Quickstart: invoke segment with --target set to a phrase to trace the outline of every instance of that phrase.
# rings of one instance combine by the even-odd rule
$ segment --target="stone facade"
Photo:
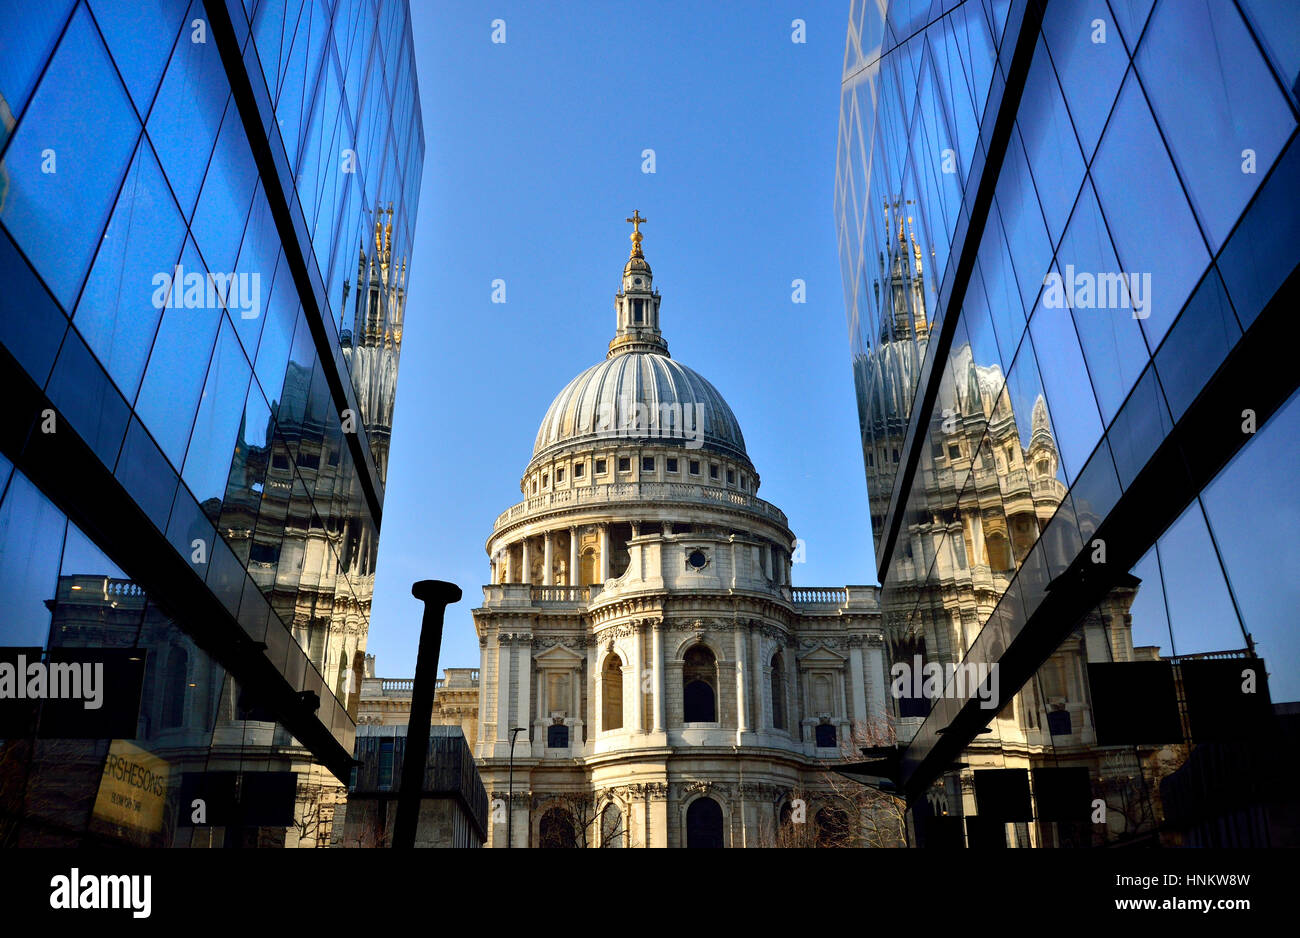
[[[759,478],[745,450],[739,426],[722,397],[702,376],[670,359],[659,326],[660,298],[641,250],[640,217],[635,215],[634,247],[616,300],[617,330],[605,361],[582,373],[561,392],[546,415],[520,486],[526,500],[499,516],[489,539],[490,581],[474,617],[481,653],[476,754],[492,807],[488,846],[504,846],[509,827],[514,846],[746,846],[777,842],[782,819],[825,822],[821,803],[836,800],[825,768],[886,732],[890,723],[876,587],[795,588],[790,581],[796,541],[781,510],[757,497]]]

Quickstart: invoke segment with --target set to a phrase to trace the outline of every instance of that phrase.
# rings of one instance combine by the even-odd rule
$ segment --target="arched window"
[[[616,805],[610,803],[603,810],[601,816],[601,839],[600,846],[604,848],[624,848],[624,834],[622,814]]]
[[[723,817],[720,805],[710,797],[701,797],[691,803],[687,810],[686,820],[688,848],[723,848]]]
[[[607,731],[622,728],[623,724],[623,677],[621,661],[617,655],[609,654],[602,673],[602,729]]]
[[[539,847],[546,848],[577,848],[573,817],[568,811],[560,808],[552,808],[543,815],[539,824]]]
[[[833,808],[823,808],[815,814],[816,843],[818,847],[846,847],[850,845],[850,834],[849,819],[847,813],[842,810]]]
[[[714,654],[704,645],[695,645],[684,656],[683,674],[684,722],[717,722],[717,664]]]
[[[580,576],[579,585],[584,586],[592,585],[598,581],[597,554],[595,548],[587,548],[580,556]]]
[[[777,729],[787,729],[786,714],[784,661],[782,654],[778,650],[771,659],[771,668],[770,689],[772,701],[772,719],[773,727]]]
[[[174,646],[168,654],[163,706],[163,728],[183,727],[185,720],[185,712],[188,694],[188,653],[183,649]]]

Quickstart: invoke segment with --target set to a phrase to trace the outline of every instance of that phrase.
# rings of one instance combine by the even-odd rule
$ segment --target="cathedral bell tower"
[[[669,350],[659,328],[659,308],[661,300],[659,293],[653,289],[652,272],[643,254],[641,244],[643,237],[638,227],[647,221],[635,210],[633,216],[625,220],[634,226],[631,238],[633,246],[623,274],[621,291],[616,295],[615,304],[617,323],[616,334],[609,347],[608,358],[632,352],[646,352],[667,355]]]

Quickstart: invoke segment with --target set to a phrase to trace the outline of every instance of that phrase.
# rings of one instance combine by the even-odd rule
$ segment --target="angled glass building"
[[[108,844],[220,846],[328,843],[331,808],[349,774],[378,542],[412,233],[419,197],[424,141],[408,6],[403,0],[161,2],[151,5],[65,0],[31,7],[0,1],[0,377],[5,405],[0,411],[0,663],[112,654],[135,678],[101,688],[126,725],[57,719],[52,700],[15,699],[0,679],[0,841],[4,846]]]
[[[1300,806],[1294,793],[1300,654],[1296,466],[1300,453],[1300,372],[1294,361],[1300,190],[1300,10],[1266,0],[948,0],[852,2],[841,96],[835,209],[887,646],[897,747],[869,752],[863,774],[891,781],[907,799],[916,844],[957,846],[1294,845]]]

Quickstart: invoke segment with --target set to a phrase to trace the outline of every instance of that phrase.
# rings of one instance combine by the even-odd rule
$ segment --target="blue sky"
[[[876,582],[832,208],[840,80],[848,3],[754,4],[431,4],[414,1],[412,11],[427,146],[408,301],[369,647],[384,677],[412,674],[422,605],[409,595],[412,581],[436,577],[460,584],[465,599],[448,610],[440,667],[480,664],[470,610],[481,603],[489,566],[484,545],[496,515],[520,500],[519,481],[547,405],[571,377],[603,358],[614,328],[613,299],[630,246],[627,218],[635,208],[646,218],[644,249],[663,297],[662,326],[673,356],[704,374],[731,403],[762,481],[759,495],[783,509],[806,546],[807,562],[793,568],[796,586]],[[492,280],[506,281],[506,304],[491,303]],[[791,302],[793,279],[806,281],[807,303]],[[794,18],[806,21],[806,43],[791,42]],[[492,20],[505,20],[505,44],[492,43]],[[642,151],[655,150],[656,173],[642,173]]]

